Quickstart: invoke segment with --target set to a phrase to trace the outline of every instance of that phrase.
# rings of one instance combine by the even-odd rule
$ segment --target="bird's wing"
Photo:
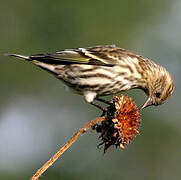
[[[118,64],[121,59],[126,56],[133,54],[131,52],[121,48],[119,48],[114,45],[109,45],[105,46],[97,46],[86,48],[82,48],[72,49],[62,50],[57,52],[53,54],[38,54],[30,56],[30,59],[35,60],[46,63],[55,64],[74,64],[72,63],[79,64],[84,64],[99,65],[112,66]]]

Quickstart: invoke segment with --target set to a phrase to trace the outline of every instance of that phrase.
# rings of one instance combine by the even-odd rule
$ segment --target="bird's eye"
[[[161,94],[162,93],[158,92],[154,94],[156,95],[155,96],[158,98],[160,98]]]

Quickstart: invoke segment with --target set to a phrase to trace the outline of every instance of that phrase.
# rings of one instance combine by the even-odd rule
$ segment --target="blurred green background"
[[[112,148],[104,155],[103,150],[97,148],[99,141],[98,134],[88,133],[83,136],[43,175],[41,179],[48,180],[69,179],[73,180],[84,179],[91,180],[96,179],[103,180],[116,179],[125,180],[129,179],[140,180],[172,180],[181,180],[181,112],[180,99],[181,85],[180,81],[181,73],[181,10],[181,0],[117,0],[113,1],[107,0],[92,0],[88,1],[62,0],[33,0],[29,1],[17,0],[0,0],[0,107],[0,179],[4,180],[29,179],[33,173],[59,149],[72,135],[76,131],[87,122],[100,114],[100,112],[85,102],[82,97],[65,90],[64,86],[56,79],[46,72],[30,64],[3,56],[4,53],[19,53],[27,55],[44,52],[53,52],[64,48],[83,47],[95,45],[114,44],[150,58],[166,67],[174,75],[176,87],[175,93],[169,102],[159,107],[151,107],[144,110],[142,114],[141,134],[124,150]],[[129,91],[130,96],[134,97],[140,106],[145,100],[145,94],[139,90]]]

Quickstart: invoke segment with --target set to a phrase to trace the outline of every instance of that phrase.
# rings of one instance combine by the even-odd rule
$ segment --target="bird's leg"
[[[106,110],[107,109],[98,104],[94,102],[89,103],[94,106],[103,111],[104,111]]]
[[[103,107],[100,105],[96,103],[92,102],[90,104],[101,110],[102,110],[102,112],[101,117],[105,115],[107,110],[107,108]]]
[[[104,99],[102,99],[97,97],[96,100],[104,103],[108,105],[109,105],[113,104],[111,102]]]

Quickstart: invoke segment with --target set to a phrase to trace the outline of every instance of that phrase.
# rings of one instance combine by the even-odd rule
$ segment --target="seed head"
[[[123,95],[119,96],[115,96],[113,99],[112,103],[108,108],[106,117],[106,121],[103,121],[100,125],[96,124],[95,128],[97,132],[101,133],[100,138],[101,136],[102,142],[100,145],[104,144],[104,153],[111,145],[115,145],[117,148],[118,146],[123,149],[124,149],[125,145],[128,145],[135,138],[138,133],[139,135],[139,126],[141,121],[140,118],[139,111],[136,105],[133,100],[130,97]]]

